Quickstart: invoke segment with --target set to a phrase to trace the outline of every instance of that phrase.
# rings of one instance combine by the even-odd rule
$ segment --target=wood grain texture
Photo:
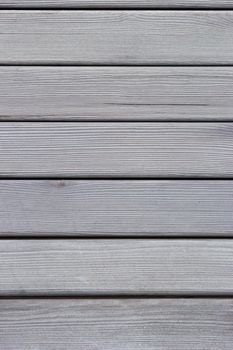
[[[63,350],[74,350],[78,349],[92,350],[96,349],[107,350],[111,349],[116,350],[200,350],[231,350],[233,341],[232,325],[233,313],[233,302],[229,299],[222,300],[190,299],[149,299],[145,300],[141,299],[126,300],[112,299],[90,300],[45,300],[0,300],[0,322],[1,344],[4,350],[20,349],[27,350],[52,350],[56,349]]]
[[[120,120],[124,121],[131,120],[157,121],[180,120],[222,120],[233,121],[233,67],[227,67],[103,67],[0,67],[0,120],[76,120],[80,121],[93,120]]]
[[[83,64],[87,65],[100,64],[112,65],[119,64],[199,64],[232,64],[233,58],[233,11],[227,11],[84,11],[20,11],[0,11],[0,64]]]
[[[232,276],[233,264],[233,240],[145,240],[127,239],[119,240],[69,240],[57,239],[45,240],[0,240],[0,274],[1,278],[0,291],[0,296],[74,296],[87,295],[91,296],[106,295],[222,295],[233,295],[233,280]]]
[[[0,133],[0,176],[29,176],[92,177],[210,177],[233,177],[233,123],[227,123],[111,123],[60,123],[26,122],[20,123],[12,122],[1,124]]]
[[[211,8],[233,8],[232,0],[0,0],[0,8],[62,8],[60,9],[69,8],[88,8],[92,9],[101,8],[138,8],[146,9],[154,8],[152,9],[163,8],[202,8],[206,9]]]
[[[71,180],[46,181],[0,180],[0,236],[26,235],[30,236],[63,235],[81,236],[96,235],[116,235],[123,236],[128,235],[175,236],[233,236],[233,181],[102,181],[77,181]]]

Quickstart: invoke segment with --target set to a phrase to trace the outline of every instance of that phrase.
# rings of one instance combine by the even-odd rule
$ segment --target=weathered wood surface
[[[233,11],[227,11],[103,11],[24,11],[4,11],[0,11],[0,64],[7,64],[34,64],[105,64],[110,65],[123,64],[232,64],[233,58]]]
[[[227,67],[109,67],[0,67],[0,120],[96,120],[148,120],[181,120],[233,120],[233,67]]]
[[[0,176],[53,176],[75,177],[79,176],[94,177],[165,177],[233,177],[233,123],[129,123],[88,123],[82,122],[78,123],[28,122],[21,123],[13,122],[1,124],[0,133]]]
[[[232,330],[233,308],[233,302],[229,299],[222,300],[190,299],[135,299],[131,300],[113,299],[89,300],[68,299],[54,300],[0,300],[0,323],[1,345],[4,350],[20,349],[27,350],[52,350],[57,349],[62,350],[93,349],[110,350],[108,349],[120,350],[204,350],[232,350],[233,336]]]
[[[83,8],[88,8],[92,9],[101,8],[143,8],[141,9],[150,8],[156,9],[159,8],[202,8],[206,9],[211,8],[233,8],[232,0],[0,0],[0,8],[72,8],[76,9]]]
[[[181,236],[233,236],[233,181],[102,181],[79,181],[71,180],[67,181],[1,180],[0,185],[0,236],[19,235],[70,235],[74,236],[101,235],[117,235],[121,236],[132,235],[168,236],[172,235]]]
[[[164,295],[233,295],[233,280],[232,276],[233,264],[233,240],[226,240],[142,240],[138,239],[108,240],[71,240],[57,239],[45,240],[0,240],[0,274],[1,278],[0,291],[0,296],[58,296],[63,295],[67,296],[90,295]]]

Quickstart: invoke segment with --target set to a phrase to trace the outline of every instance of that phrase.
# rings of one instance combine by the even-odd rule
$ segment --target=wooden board
[[[83,8],[91,9],[102,8],[143,8],[141,9],[150,8],[156,9],[159,8],[202,8],[206,9],[211,8],[233,8],[232,0],[0,0],[0,8],[57,8],[55,9],[62,8],[78,8],[76,9]]]
[[[120,120],[124,121],[131,120],[158,121],[181,120],[206,120],[233,121],[233,67],[110,67],[0,67],[0,120],[79,120],[87,121],[94,120],[102,121]]]
[[[196,177],[233,177],[233,123],[106,123],[58,123],[28,122],[20,123],[14,122],[1,124],[0,133],[0,176],[24,176],[81,177]]]
[[[16,11],[4,11],[0,11],[0,64],[81,64],[85,65],[102,64],[110,65],[133,64],[141,65],[168,64],[232,64],[233,58],[233,11],[119,11]]]
[[[104,295],[233,295],[233,281],[232,277],[233,263],[233,240],[144,240],[133,239],[113,240],[69,240],[57,239],[47,240],[0,240],[0,274],[1,278],[0,291],[0,296],[69,296],[90,295],[88,296]]]
[[[24,181],[0,180],[0,236],[7,236],[23,235],[34,236],[62,235],[71,236],[106,235],[131,236],[172,236],[233,236],[233,181],[93,181],[65,181],[61,180],[53,181]]]
[[[52,350],[56,349],[67,350],[87,349],[116,350],[152,350],[156,349],[167,350],[211,350],[215,349],[222,350],[232,350],[233,336],[232,330],[233,302],[229,299],[221,300],[213,299],[209,300],[203,299],[157,299],[140,299],[124,300],[120,299],[83,300],[73,299],[43,300],[0,300],[0,322],[1,344],[4,350],[21,349],[25,350],[38,349]]]

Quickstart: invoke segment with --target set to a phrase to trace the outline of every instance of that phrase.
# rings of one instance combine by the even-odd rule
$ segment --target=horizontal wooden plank
[[[211,8],[233,8],[232,0],[0,0],[0,8],[62,8],[60,9],[69,8],[77,9],[82,8],[90,9],[103,8],[138,8],[146,9],[154,8],[152,9],[163,8],[202,8],[206,9]]]
[[[0,274],[1,278],[0,291],[0,296],[46,296],[114,295],[231,295],[233,291],[232,271],[233,267],[233,241],[229,239],[221,240],[143,240],[139,239],[97,240],[90,239],[86,240],[45,240],[0,240]]]
[[[75,236],[100,235],[135,235],[168,236],[172,235],[181,236],[233,236],[233,181],[102,181],[77,181],[71,180],[46,181],[0,180],[0,236],[25,235],[31,236],[42,235],[71,235]]]
[[[195,177],[233,177],[233,123],[133,123],[129,122],[115,123],[61,123],[25,122],[21,123],[11,122],[1,124],[0,133],[0,176],[61,176],[68,177],[72,176],[103,177]]]
[[[233,120],[233,67],[227,67],[103,67],[0,67],[0,120],[82,120],[110,120],[145,120],[149,121],[186,120]]]
[[[233,58],[233,11],[106,11],[102,10],[96,11],[16,11],[0,11],[0,64],[86,64],[105,64],[109,65],[122,64],[221,64],[232,64]]]
[[[40,299],[36,300],[0,300],[0,321],[1,345],[5,350],[18,349],[30,350],[35,349],[45,349],[49,350],[60,349],[65,350],[88,349],[96,349],[107,350],[111,349],[134,350],[152,350],[156,349],[177,350],[211,350],[215,349],[222,350],[231,350],[233,341],[232,325],[233,311],[233,302],[229,299],[221,300],[209,299],[149,299],[145,300],[141,299],[124,300],[114,299],[89,300],[67,299],[53,300]]]

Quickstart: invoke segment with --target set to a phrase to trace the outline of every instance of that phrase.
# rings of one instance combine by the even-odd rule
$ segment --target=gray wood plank
[[[108,64],[186,64],[232,64],[233,58],[233,11],[111,11],[25,11],[0,11],[0,64],[29,64]]]
[[[88,300],[67,299],[53,300],[0,300],[0,322],[1,344],[5,350],[19,349],[28,350],[39,350],[43,349],[52,350],[56,349],[67,350],[87,349],[116,350],[193,350],[232,350],[233,336],[232,330],[233,308],[233,302],[229,299],[222,300],[210,299],[149,299],[145,300],[141,299],[124,300],[114,299]]]
[[[30,176],[99,177],[189,177],[233,177],[233,123],[129,123],[93,123],[62,123],[24,122],[20,123],[14,122],[0,124],[0,176]]]
[[[135,8],[149,9],[151,8],[155,9],[160,8],[202,8],[206,9],[211,8],[233,8],[232,0],[0,0],[0,8],[64,8],[75,8],[73,9],[86,8],[94,9],[99,8]]]
[[[233,120],[233,67],[227,67],[109,67],[0,67],[0,120],[79,120],[110,120],[145,120],[149,121],[186,120]]]
[[[66,240],[62,239],[42,240],[18,240],[0,240],[0,274],[1,278],[0,291],[0,296],[74,296],[87,295],[91,296],[108,295],[233,295],[233,281],[232,277],[233,263],[233,241],[229,239],[222,240],[218,239],[212,240],[148,240],[135,239],[95,240],[91,239],[85,240]]]
[[[90,181],[60,180],[56,181],[20,180],[0,180],[0,236],[26,235],[31,236],[62,235],[83,236],[94,235],[99,236],[104,235],[133,236],[131,235],[169,236],[233,236],[233,181],[113,181]]]

